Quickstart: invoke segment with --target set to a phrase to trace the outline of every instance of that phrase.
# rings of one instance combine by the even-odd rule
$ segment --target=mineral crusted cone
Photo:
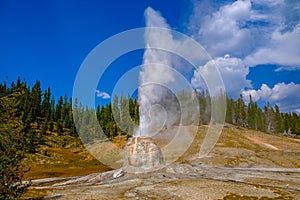
[[[129,138],[129,139],[125,146],[125,153],[124,168],[130,171],[140,172],[144,170],[149,170],[158,168],[162,166],[163,162],[163,157],[160,149],[155,143],[153,139],[149,137],[139,136],[141,137],[135,137]]]

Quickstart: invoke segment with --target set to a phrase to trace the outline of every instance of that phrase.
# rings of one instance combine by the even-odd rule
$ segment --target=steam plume
[[[166,112],[160,104],[160,101],[164,92],[164,88],[161,86],[169,83],[174,81],[174,74],[170,68],[171,64],[171,55],[156,49],[146,48],[143,59],[143,66],[139,76],[140,82],[138,101],[139,101],[140,121],[139,129],[136,131],[135,135],[148,135],[156,131],[163,126],[166,118]],[[170,41],[172,41],[172,37],[168,30],[166,29],[159,30],[155,29],[147,29],[145,36],[147,47],[156,46],[159,44],[165,46],[170,45]],[[148,7],[145,11],[146,25],[148,27],[154,27],[169,28],[164,18],[161,17],[159,13],[155,12],[152,8]]]

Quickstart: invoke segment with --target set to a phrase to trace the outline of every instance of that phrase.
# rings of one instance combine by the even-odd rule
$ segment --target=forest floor
[[[208,126],[199,126],[194,141],[188,150],[175,162],[157,171],[139,174],[123,173],[121,177],[114,178],[119,171],[108,168],[95,159],[87,152],[77,139],[59,137],[60,141],[49,135],[49,146],[42,148],[42,154],[34,155],[25,161],[33,168],[24,178],[33,179],[31,188],[25,198],[34,197],[44,197],[48,199],[165,199],[300,199],[300,139],[277,135],[267,134],[257,131],[231,126],[224,128],[218,142],[210,153],[205,158],[199,158],[199,150]],[[121,146],[126,143],[126,138],[122,137],[115,140]],[[193,131],[196,127],[189,127]]]

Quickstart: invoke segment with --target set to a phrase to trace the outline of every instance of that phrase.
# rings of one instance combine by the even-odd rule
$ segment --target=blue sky
[[[144,26],[144,11],[149,5],[148,1],[90,1],[17,1],[5,0],[0,2],[0,77],[1,81],[5,80],[7,76],[9,81],[16,80],[18,76],[25,78],[28,83],[32,85],[37,79],[41,81],[44,88],[50,85],[54,92],[55,96],[67,94],[71,96],[73,84],[76,74],[81,64],[90,51],[102,41],[117,33],[130,29]],[[175,4],[172,10],[169,22],[177,26],[180,13],[180,4]],[[158,9],[167,11],[172,1],[164,1],[164,3],[157,3],[161,1],[152,1],[152,6]]]
[[[43,89],[50,85],[56,98],[66,93],[71,97],[74,80],[79,67],[91,50],[104,40],[116,34],[129,29],[145,26],[145,9],[150,6],[157,12],[157,16],[164,19],[169,28],[182,32],[193,38],[203,46],[216,62],[223,77],[226,89],[230,96],[235,97],[241,92],[246,98],[250,93],[255,100],[262,102],[269,101],[273,104],[277,103],[283,111],[300,111],[300,12],[300,1],[286,0],[220,1],[213,0],[195,1],[182,1],[166,0],[162,1],[138,0],[126,1],[122,0],[104,1],[27,1],[1,0],[0,5],[0,81],[9,81],[16,80],[18,76],[27,81],[31,86],[37,79],[41,81]],[[122,75],[135,66],[142,64],[143,52],[137,51],[121,57],[110,66],[102,77],[99,84],[99,102],[107,102],[111,99],[102,99],[104,92],[111,94],[114,85]],[[196,87],[200,87],[197,74],[191,75],[191,83]],[[138,82],[137,75],[133,81]]]

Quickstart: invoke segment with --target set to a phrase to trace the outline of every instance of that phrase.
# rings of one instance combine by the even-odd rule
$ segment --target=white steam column
[[[161,99],[163,95],[164,91],[163,85],[174,81],[174,76],[173,72],[170,68],[171,64],[167,53],[155,49],[147,48],[144,53],[142,70],[139,75],[140,85],[138,92],[139,113],[140,117],[139,126],[135,132],[133,138],[130,138],[125,147],[125,157],[124,166],[128,169],[138,171],[156,168],[161,166],[163,163],[163,157],[160,149],[151,137],[159,132],[162,128],[166,120],[166,111],[163,109],[154,109],[160,107]],[[158,44],[162,45],[168,42],[165,38],[167,37],[171,37],[168,32],[162,29],[161,30],[155,29],[147,29],[145,33],[145,40],[148,47],[155,46]],[[170,28],[165,21],[159,14],[149,7],[145,10],[146,26],[149,27],[155,27]],[[155,115],[152,111],[155,110]]]

